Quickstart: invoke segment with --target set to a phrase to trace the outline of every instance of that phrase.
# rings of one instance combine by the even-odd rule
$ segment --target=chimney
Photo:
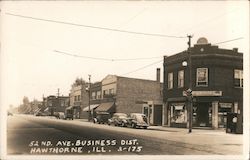
[[[233,50],[236,54],[238,52],[238,48],[233,48]]]
[[[160,68],[157,68],[156,79],[157,82],[160,82]]]

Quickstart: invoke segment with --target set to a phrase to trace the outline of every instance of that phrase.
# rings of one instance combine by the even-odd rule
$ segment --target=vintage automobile
[[[115,113],[108,121],[108,125],[120,126],[124,127],[127,126],[128,120],[128,115],[125,113]]]
[[[13,116],[13,113],[12,113],[8,111],[7,115],[9,116]]]
[[[58,119],[65,119],[65,113],[63,112],[54,112],[54,116]]]
[[[49,113],[40,111],[38,112],[37,112],[33,115],[38,116],[49,116]]]
[[[127,125],[133,128],[142,128],[147,129],[149,125],[148,124],[147,118],[144,114],[140,113],[131,113],[130,115],[129,113],[128,123]]]
[[[102,123],[103,124],[108,123],[108,119],[111,117],[110,113],[106,112],[98,112],[97,111],[96,116],[97,117],[93,118],[93,123],[96,123],[101,124]]]
[[[69,119],[73,120],[73,109],[71,108],[66,108],[64,114],[64,118],[65,120]]]

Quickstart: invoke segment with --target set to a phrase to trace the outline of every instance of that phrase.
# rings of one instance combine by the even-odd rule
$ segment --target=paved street
[[[242,135],[228,134],[222,131],[193,129],[193,133],[188,134],[186,129],[180,129],[157,126],[150,126],[147,130],[117,127],[90,123],[82,120],[62,120],[49,117],[40,117],[21,115],[15,115],[13,116],[8,116],[7,133],[7,152],[9,155],[26,154],[36,154],[40,155],[49,154],[99,154],[111,155],[116,154],[161,155],[229,155],[242,154]]]

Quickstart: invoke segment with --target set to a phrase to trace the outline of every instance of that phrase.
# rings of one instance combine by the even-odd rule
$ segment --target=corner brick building
[[[191,79],[193,99],[193,127],[208,127],[216,129],[225,127],[227,122],[227,113],[236,113],[239,115],[238,124],[240,130],[242,130],[243,116],[243,54],[238,52],[238,49],[235,48],[231,50],[218,48],[218,46],[214,46],[208,43],[205,38],[200,38],[194,46],[190,48],[191,62]],[[182,52],[168,57],[164,57],[164,94],[163,98],[164,104],[163,114],[164,120],[162,124],[175,127],[187,127],[188,118],[187,114],[187,99],[184,93],[189,87],[189,68],[190,68],[188,59],[189,55],[187,51]]]

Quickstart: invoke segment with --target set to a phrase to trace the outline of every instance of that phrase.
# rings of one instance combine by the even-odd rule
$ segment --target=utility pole
[[[58,88],[57,96],[59,97],[60,95],[60,89]]]
[[[189,122],[188,133],[191,133],[192,131],[192,127],[193,113],[193,109],[192,94],[192,66],[191,51],[191,38],[194,36],[190,35],[187,35],[188,39],[188,51],[187,49],[188,55],[188,60],[189,66],[188,64],[189,68],[188,67],[189,71],[189,87],[187,91],[188,106],[189,112]]]
[[[89,114],[88,117],[88,121],[92,120],[91,119],[91,115],[90,106],[90,95],[91,81],[91,75],[87,75],[89,76],[89,81],[88,90],[89,94],[88,92],[89,96],[88,94],[89,98],[89,102],[88,109]]]

